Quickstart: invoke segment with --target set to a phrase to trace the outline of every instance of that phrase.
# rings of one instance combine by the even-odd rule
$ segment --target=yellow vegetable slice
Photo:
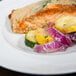
[[[45,37],[36,32],[36,41],[40,44],[45,44],[46,42],[46,41]]]
[[[65,32],[66,33],[76,32],[76,25],[71,25],[73,26],[65,27],[63,29]]]
[[[64,33],[67,33],[76,32],[76,28],[75,30],[76,26],[76,17],[68,15],[69,16],[63,16],[56,21],[55,23],[55,27],[59,30]]]
[[[46,39],[46,43],[50,42],[54,40],[54,38],[48,36]]]
[[[50,42],[54,40],[53,38],[48,36],[44,29],[40,28],[41,29],[37,29],[35,33],[36,35],[36,41],[40,44],[44,44]]]

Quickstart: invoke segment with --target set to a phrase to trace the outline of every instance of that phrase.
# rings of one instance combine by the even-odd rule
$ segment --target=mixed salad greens
[[[64,51],[69,47],[73,46],[76,42],[76,17],[70,16],[64,16],[59,19],[54,23],[51,22],[46,28],[39,28],[36,30],[31,30],[26,34],[25,39],[25,45],[30,46],[28,47],[34,48],[34,51],[40,53],[46,53],[51,52],[49,53],[60,51]]]

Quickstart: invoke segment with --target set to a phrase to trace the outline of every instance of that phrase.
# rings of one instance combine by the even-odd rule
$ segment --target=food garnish
[[[9,18],[11,21],[12,31],[15,33],[25,34],[25,45],[27,45],[29,47],[33,48],[35,52],[42,53],[50,53],[48,52],[52,53],[55,52],[64,51],[68,48],[73,46],[76,42],[76,5],[74,5],[75,2],[73,2],[73,4],[66,2],[69,0],[62,1],[60,0],[44,0],[43,2],[43,0],[36,3],[32,4],[28,6],[23,7],[23,8],[13,10],[9,16]],[[70,2],[74,1],[75,0],[71,0]]]

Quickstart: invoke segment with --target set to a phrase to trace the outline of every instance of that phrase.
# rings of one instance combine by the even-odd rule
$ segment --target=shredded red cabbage
[[[73,45],[73,44],[69,36],[67,35],[62,34],[62,33],[54,28],[48,28],[46,29],[48,34],[50,35],[48,36],[52,36],[55,40],[46,44],[40,45],[36,45],[35,44],[34,51],[41,53],[45,53],[50,52],[50,53],[59,51],[63,51],[68,47]]]
[[[67,34],[71,39],[73,42],[76,42],[76,32],[71,33]]]
[[[66,49],[62,44],[55,40],[56,41],[53,41],[49,43],[42,45],[35,45],[34,50],[35,52],[42,53],[49,53],[50,52],[51,53],[59,51],[64,51]]]
[[[55,23],[51,22],[48,26],[49,28],[53,26]]]
[[[55,40],[59,41],[61,43],[66,47],[68,47],[73,45],[71,40],[69,36],[66,36],[59,31],[54,28],[48,28],[46,29],[48,33],[48,34],[55,38]]]

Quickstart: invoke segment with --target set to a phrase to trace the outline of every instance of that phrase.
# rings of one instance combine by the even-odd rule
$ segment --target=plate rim
[[[27,53],[25,52],[25,55],[28,55],[28,54],[32,56],[41,56],[42,57],[40,54],[37,54],[37,55],[36,54]],[[1,66],[5,67],[5,68],[7,68],[7,65],[3,65],[1,64]],[[8,69],[14,70],[13,69],[11,69],[12,68],[12,66],[11,67],[8,67]],[[73,55],[73,53],[69,53],[68,55]],[[53,56],[47,56],[47,57],[53,57],[54,55]],[[11,48],[14,48],[10,45]],[[19,51],[24,53],[23,51]],[[58,56],[62,56],[62,55],[58,55]],[[8,43],[7,45],[9,45]],[[76,55],[76,53],[74,53]],[[66,54],[64,56],[66,56]],[[21,72],[20,70],[19,72]],[[18,72],[18,69],[17,72]],[[16,71],[16,70],[14,69]],[[9,0],[8,0],[9,1]],[[2,34],[1,35],[2,35]],[[1,39],[1,38],[0,38]],[[18,51],[18,50],[17,50]],[[57,55],[56,56],[57,56]],[[45,56],[44,57],[45,57]],[[75,71],[76,72],[76,71]],[[68,72],[69,73],[69,72]],[[60,73],[59,73],[60,74]],[[62,73],[61,74],[62,74]]]

